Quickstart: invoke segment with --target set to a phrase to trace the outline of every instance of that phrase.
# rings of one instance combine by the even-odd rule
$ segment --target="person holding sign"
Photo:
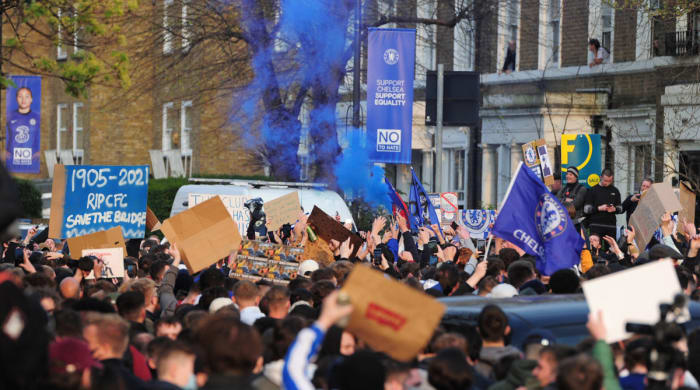
[[[584,204],[584,213],[587,217],[587,224],[591,234],[597,234],[601,237],[607,236],[616,237],[616,219],[615,214],[622,213],[621,199],[619,190],[613,184],[613,174],[611,170],[607,168],[603,170],[600,183],[592,188],[587,192]]]
[[[622,208],[626,215],[626,222],[629,223],[629,221],[636,208],[643,193],[650,188],[654,181],[650,178],[645,178],[642,182],[639,192],[628,196],[622,204]]]

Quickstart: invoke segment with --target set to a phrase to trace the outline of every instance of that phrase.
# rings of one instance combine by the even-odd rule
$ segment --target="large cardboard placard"
[[[151,232],[159,230],[161,226],[161,222],[160,221],[153,211],[148,207],[147,206],[146,222],[146,226],[147,230]]]
[[[82,250],[82,256],[94,256],[103,261],[104,265],[102,271],[102,278],[117,278],[124,277],[124,256],[122,248],[104,248],[102,249],[86,249]],[[93,279],[95,278],[93,270],[85,279]]]
[[[298,218],[301,211],[301,206],[298,192],[294,191],[294,192],[264,203],[264,209],[266,216],[268,230],[272,231],[276,231],[283,225],[287,223],[293,224]]]
[[[205,201],[217,196],[220,198],[231,217],[237,223],[239,232],[246,232],[247,229],[250,222],[250,211],[244,206],[245,202],[249,200],[249,196],[245,195],[226,195],[206,194],[190,193],[188,196],[188,207],[191,208]]]
[[[373,349],[383,352],[400,361],[410,361],[424,348],[431,338],[445,311],[445,306],[430,296],[389,278],[384,274],[364,266],[355,266],[341,290],[348,294],[354,309],[346,329],[368,343]]]
[[[363,244],[363,240],[358,236],[347,229],[340,223],[317,207],[314,207],[306,223],[311,226],[315,233],[321,238],[328,242],[335,240],[341,243],[350,238],[351,243],[353,246],[353,250],[351,257],[356,255],[357,252]]]
[[[606,342],[613,343],[627,338],[631,335],[625,331],[625,327],[628,322],[647,324],[652,325],[659,320],[660,313],[659,304],[664,303],[672,303],[676,295],[682,292],[672,262],[668,260],[654,262],[584,282],[582,286],[589,308],[592,313],[602,312],[604,323],[607,331]],[[660,288],[649,288],[656,285]]]
[[[183,259],[190,273],[195,273],[208,267],[220,259],[228,256],[233,251],[239,249],[241,242],[241,237],[237,225],[233,220],[219,197],[215,196],[162,222],[161,230],[170,243],[176,243]]]
[[[679,195],[680,201],[682,208],[680,212],[679,211],[680,221],[689,222],[695,224],[696,195],[689,183],[682,181],[679,187],[680,192]]]
[[[678,211],[682,208],[678,198],[675,194],[673,188],[667,183],[654,183],[642,196],[635,211],[631,217],[629,223],[635,230],[635,240],[638,248],[643,251],[653,236],[660,224],[662,216],[667,212],[673,212]]]
[[[109,229],[116,226],[121,226],[125,238],[143,238],[146,224],[146,209],[148,185],[148,166],[72,166],[56,165],[54,169],[49,234],[50,238],[71,238]]]
[[[113,228],[103,231],[96,232],[91,234],[70,238],[67,241],[71,257],[76,259],[81,256],[83,251],[89,249],[98,249],[113,248],[118,247],[123,249],[123,256],[128,256],[125,244],[125,240],[123,236],[121,227],[113,227]]]
[[[335,261],[334,254],[331,250],[327,242],[321,238],[320,238],[313,242],[309,241],[305,244],[304,251],[301,257],[301,260],[314,260],[320,264],[325,266],[329,266]]]

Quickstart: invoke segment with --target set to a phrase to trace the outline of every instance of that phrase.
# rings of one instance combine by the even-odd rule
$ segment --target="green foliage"
[[[40,191],[35,187],[31,181],[15,178],[16,183],[23,212],[22,216],[25,218],[41,218],[42,214],[42,203]]]

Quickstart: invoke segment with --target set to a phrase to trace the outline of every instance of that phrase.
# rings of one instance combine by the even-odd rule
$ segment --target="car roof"
[[[588,336],[585,326],[588,317],[589,309],[584,294],[558,295],[548,295],[518,296],[510,298],[491,298],[472,296],[464,296],[444,298],[439,299],[448,307],[441,323],[448,329],[465,325],[475,325],[479,314],[484,306],[491,304],[497,305],[506,313],[513,333],[511,339],[512,344],[519,347],[532,329],[541,328],[549,330],[557,337],[557,342],[571,345],[575,344]],[[691,300],[688,305],[692,320],[684,325],[688,331],[700,327],[700,303]]]

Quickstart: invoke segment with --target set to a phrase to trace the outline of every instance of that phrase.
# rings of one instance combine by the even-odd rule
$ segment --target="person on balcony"
[[[589,65],[589,67],[593,67],[598,65],[605,64],[609,63],[609,59],[610,55],[606,48],[602,47],[598,39],[593,38],[589,40],[589,49],[593,54],[594,56],[592,61]]]

